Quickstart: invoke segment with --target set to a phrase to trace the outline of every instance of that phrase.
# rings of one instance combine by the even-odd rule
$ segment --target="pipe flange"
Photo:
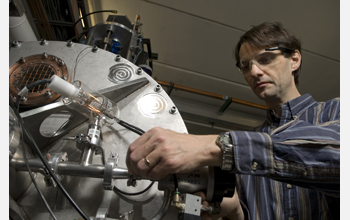
[[[112,190],[113,188],[113,169],[116,165],[118,162],[118,156],[116,153],[115,156],[113,155],[106,161],[104,175],[103,184],[103,188],[106,190]]]

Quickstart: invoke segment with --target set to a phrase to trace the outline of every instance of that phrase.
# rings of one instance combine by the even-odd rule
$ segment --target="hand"
[[[154,180],[158,180],[164,178],[166,175],[176,173],[186,173],[205,166],[220,166],[222,161],[222,153],[220,148],[214,143],[218,135],[195,135],[183,134],[157,127],[148,131],[133,142],[129,147],[126,159],[126,164],[131,175],[137,175]]]
[[[201,220],[210,220],[217,219],[221,217],[226,217],[229,219],[240,220],[244,220],[244,215],[238,196],[236,189],[232,198],[230,198],[224,197],[223,200],[220,205],[221,207],[221,212],[218,214],[212,215],[207,212],[203,212],[201,215]],[[198,192],[194,194],[202,197],[202,205],[207,206],[211,205],[206,201],[206,197],[204,193],[202,192]]]

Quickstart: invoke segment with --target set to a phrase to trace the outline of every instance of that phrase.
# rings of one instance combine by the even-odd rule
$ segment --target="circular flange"
[[[68,71],[64,61],[60,59],[55,56],[44,53],[42,54],[33,55],[26,57],[21,58],[16,62],[10,66],[9,71],[9,85],[10,95],[15,99],[17,98],[18,92],[22,90],[26,86],[38,80],[51,78],[51,76],[56,75],[69,81]],[[57,99],[60,95],[49,89],[48,89],[46,85],[39,85],[23,95],[23,99],[21,99],[20,104],[27,106],[49,103]]]

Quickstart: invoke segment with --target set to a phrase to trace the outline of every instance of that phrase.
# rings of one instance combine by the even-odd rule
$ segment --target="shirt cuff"
[[[230,131],[230,134],[233,145],[234,164],[235,170],[234,168],[233,172],[238,174],[259,175],[268,175],[274,173],[274,166],[273,143],[271,137],[266,133],[258,132],[236,131]]]

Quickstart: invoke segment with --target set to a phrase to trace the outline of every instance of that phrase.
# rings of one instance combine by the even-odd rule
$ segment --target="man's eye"
[[[273,54],[264,54],[264,55],[259,57],[257,60],[259,64],[263,64],[264,65],[268,64],[272,62],[276,56]]]
[[[249,68],[249,61],[241,61],[241,68],[244,72],[244,70],[248,70]]]

